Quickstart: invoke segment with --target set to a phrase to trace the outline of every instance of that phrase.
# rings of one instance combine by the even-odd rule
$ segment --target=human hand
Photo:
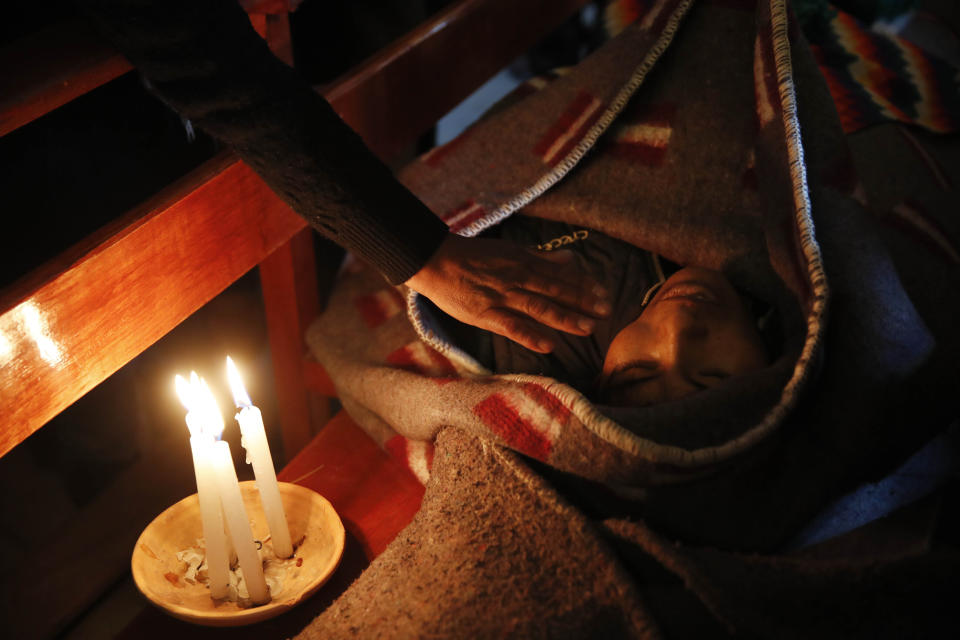
[[[554,347],[545,326],[576,335],[588,335],[594,330],[594,318],[607,316],[611,310],[607,292],[594,280],[577,272],[573,264],[573,255],[569,250],[543,251],[530,250],[505,240],[470,238],[450,234],[423,268],[404,284],[428,298],[441,309],[460,321],[502,335],[536,352],[549,353]]]

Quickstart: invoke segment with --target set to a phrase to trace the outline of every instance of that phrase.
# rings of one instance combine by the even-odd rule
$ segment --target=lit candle
[[[235,416],[240,426],[242,438],[241,443],[246,451],[248,463],[252,465],[264,513],[270,530],[274,552],[278,558],[290,557],[293,553],[292,543],[266,435],[260,410],[254,406],[246,391],[239,373],[231,358],[227,356],[227,374],[235,404],[240,411]]]
[[[222,416],[212,394],[202,377],[200,381],[202,403],[205,407],[204,414],[211,416],[209,423],[217,424],[219,431],[214,434],[217,439],[210,448],[211,454],[211,464],[215,481],[227,526],[235,548],[251,602],[255,604],[261,604],[269,601],[270,597],[263,572],[262,563],[255,544],[252,530],[242,498],[228,443],[219,439],[223,426]]]
[[[213,474],[211,448],[214,443],[213,435],[203,429],[202,409],[195,392],[196,387],[187,382],[182,376],[176,375],[175,380],[176,391],[181,401],[187,409],[186,422],[191,435],[190,442],[192,452],[202,524],[205,542],[207,570],[211,594],[212,598],[224,598],[228,596],[229,576],[228,542],[225,535],[220,502]],[[193,372],[192,379],[197,377]]]

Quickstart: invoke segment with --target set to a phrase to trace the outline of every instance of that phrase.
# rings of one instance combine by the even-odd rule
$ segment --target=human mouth
[[[669,300],[680,302],[685,302],[697,304],[704,304],[721,305],[720,300],[716,293],[707,285],[698,281],[690,280],[671,285],[660,294],[658,302]]]

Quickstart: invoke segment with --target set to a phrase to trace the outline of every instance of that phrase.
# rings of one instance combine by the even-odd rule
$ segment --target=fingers
[[[594,279],[578,271],[572,258],[573,254],[568,249],[548,252],[530,251],[529,268],[515,286],[546,297],[575,312],[595,317],[606,317],[611,311],[609,292]]]
[[[523,317],[503,308],[491,308],[477,318],[476,326],[501,335],[533,351],[540,353],[548,353],[552,351],[554,346],[552,341],[542,332],[542,326],[530,319]]]
[[[594,319],[562,305],[558,303],[551,298],[521,289],[511,289],[505,293],[504,303],[509,309],[529,317],[538,323],[557,330],[578,335],[589,335],[594,330],[596,323]]]
[[[550,262],[557,264],[568,264],[572,262],[574,256],[573,252],[568,249],[553,250],[549,251],[533,250],[532,249],[528,252],[535,257]]]

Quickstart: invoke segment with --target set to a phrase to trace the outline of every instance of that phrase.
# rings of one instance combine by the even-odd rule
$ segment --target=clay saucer
[[[193,623],[210,626],[240,626],[272,618],[292,608],[317,591],[336,569],[344,550],[345,534],[341,520],[329,502],[314,491],[294,484],[280,482],[279,486],[292,540],[297,544],[293,561],[289,561],[280,587],[267,604],[242,608],[232,601],[213,601],[205,584],[191,584],[183,578],[182,565],[176,557],[177,552],[196,546],[196,540],[203,536],[197,494],[190,496],[169,507],[148,525],[136,543],[131,560],[131,568],[136,585],[147,599],[174,617]],[[269,536],[255,484],[251,481],[240,483],[242,496],[253,527],[254,537],[260,541]]]

